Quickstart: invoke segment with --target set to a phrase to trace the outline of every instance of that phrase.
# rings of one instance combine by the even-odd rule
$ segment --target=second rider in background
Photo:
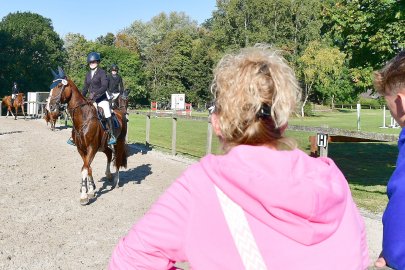
[[[122,77],[118,74],[119,68],[115,63],[111,67],[111,74],[108,74],[108,86],[107,95],[109,95],[109,99],[113,98],[112,99],[113,107],[118,107],[118,101],[117,99],[120,94],[121,96],[124,90],[124,89]]]

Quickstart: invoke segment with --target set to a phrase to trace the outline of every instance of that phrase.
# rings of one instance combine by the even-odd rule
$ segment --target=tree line
[[[164,104],[169,102],[171,93],[185,93],[187,102],[191,102],[194,107],[204,108],[211,100],[210,88],[213,67],[224,54],[257,43],[267,43],[283,51],[284,56],[294,68],[303,90],[302,114],[306,104],[311,101],[319,104],[350,103],[357,101],[359,94],[372,88],[372,73],[405,47],[405,2],[393,0],[329,0],[325,1],[311,0],[217,0],[217,6],[210,18],[200,25],[183,12],[160,13],[147,22],[137,21],[117,33],[107,33],[92,42],[79,33],[69,33],[62,40],[54,31],[50,20],[34,13],[14,13],[4,17],[0,24],[0,89],[2,96],[8,93],[13,81],[19,81],[23,89],[34,91],[46,91],[51,79],[49,67],[63,66],[67,74],[81,87],[87,70],[86,57],[90,51],[99,51],[102,57],[101,66],[108,71],[111,64],[118,64],[125,83],[125,87],[131,89],[131,104],[149,104],[152,100]]]

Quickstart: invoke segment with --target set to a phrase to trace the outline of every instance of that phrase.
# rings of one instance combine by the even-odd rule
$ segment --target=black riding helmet
[[[118,73],[119,67],[115,64],[114,63],[111,67],[111,71],[117,71]]]
[[[92,61],[96,61],[100,62],[101,58],[100,59],[100,54],[96,52],[92,52],[88,54],[87,59],[87,63],[94,62]]]

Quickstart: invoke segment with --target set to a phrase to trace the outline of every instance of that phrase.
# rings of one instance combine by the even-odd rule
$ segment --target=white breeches
[[[16,94],[12,94],[12,99],[15,99],[16,98]]]
[[[98,104],[94,102],[93,104],[97,109],[97,106],[101,107],[101,109],[102,107],[104,112],[105,118],[109,118],[111,117],[111,113],[110,106],[108,101],[105,100],[98,103]]]

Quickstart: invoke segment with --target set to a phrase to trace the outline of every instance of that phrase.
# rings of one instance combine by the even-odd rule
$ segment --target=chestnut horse
[[[61,112],[59,110],[52,112],[49,111],[48,108],[45,108],[45,113],[44,118],[47,124],[49,123],[51,126],[51,130],[53,131],[55,130],[56,122],[58,118],[61,114]]]
[[[13,104],[11,104],[11,96],[5,96],[2,100],[2,105],[3,103],[6,108],[7,106],[7,113],[6,117],[10,116],[9,115],[10,112],[12,116],[16,118],[14,119],[17,120],[18,107],[19,108],[20,106],[25,120],[26,118],[24,110],[24,94],[19,92],[13,102]],[[12,111],[12,107],[14,107],[15,111],[15,116]]]
[[[106,176],[110,181],[112,177],[110,169],[113,153],[115,162],[116,172],[113,180],[112,189],[118,185],[119,179],[119,168],[127,166],[127,151],[125,139],[127,130],[127,125],[126,121],[122,121],[123,117],[122,111],[117,110],[113,110],[119,123],[119,128],[114,130],[114,134],[117,139],[117,144],[113,146],[113,150],[107,146],[108,133],[103,128],[97,116],[96,109],[93,104],[84,97],[73,82],[65,77],[63,70],[59,69],[59,76],[54,80],[50,97],[49,106],[51,112],[57,110],[60,104],[67,104],[67,109],[73,122],[72,133],[72,138],[83,161],[81,187],[80,203],[83,205],[89,204],[89,199],[95,198],[95,191],[96,187],[93,180],[91,164],[97,152],[104,152],[107,157]]]
[[[129,94],[130,90],[128,89],[127,89],[121,94],[120,94],[115,102],[115,107],[122,111],[124,114],[125,115],[127,114],[127,110],[128,104]]]

